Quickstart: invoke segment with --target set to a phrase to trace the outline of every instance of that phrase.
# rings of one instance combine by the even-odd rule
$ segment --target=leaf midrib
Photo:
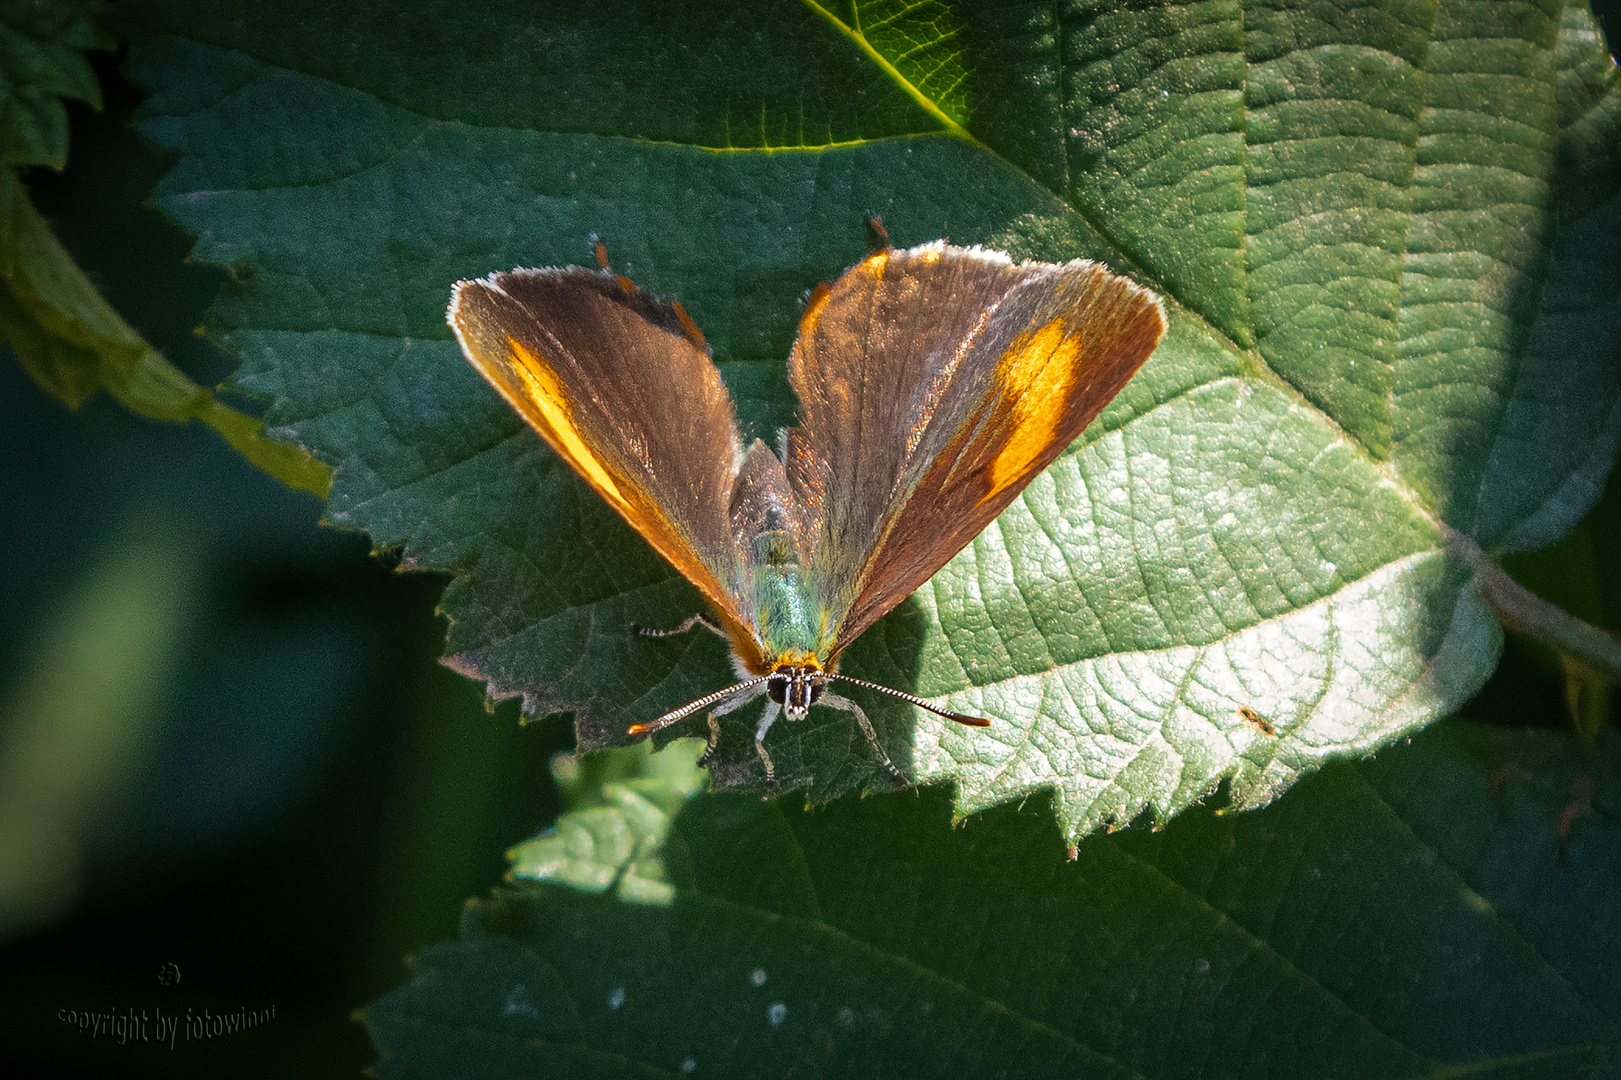
[[[851,42],[909,97],[947,132],[990,154],[995,153],[978,141],[968,130],[949,117],[936,103],[902,75],[897,68],[870,43],[860,28],[848,25],[815,0],[800,0],[804,5],[827,22],[842,36]]]

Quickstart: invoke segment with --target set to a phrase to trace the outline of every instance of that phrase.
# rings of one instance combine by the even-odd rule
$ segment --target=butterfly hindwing
[[[457,284],[448,317],[470,362],[556,453],[672,565],[699,588],[721,616],[735,647],[745,654],[752,648],[751,621],[737,609],[738,563],[729,520],[729,502],[741,452],[732,402],[699,332],[679,306],[658,301],[615,274],[572,268],[521,270]]]
[[[1080,434],[1152,352],[1166,328],[1163,313],[1153,294],[1091,262],[1015,264],[999,253],[934,244],[875,253],[811,298],[790,361],[790,379],[800,400],[800,425],[788,433],[786,468],[804,509],[823,605],[836,629],[833,656],[922,584],[969,542]]]

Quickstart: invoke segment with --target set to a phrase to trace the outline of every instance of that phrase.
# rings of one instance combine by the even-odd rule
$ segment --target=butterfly
[[[906,785],[861,707],[832,688],[838,682],[888,694],[961,724],[988,727],[990,720],[938,708],[915,695],[838,672],[840,657],[851,643],[956,555],[1078,436],[1152,353],[1166,329],[1162,305],[1153,293],[1093,262],[1015,262],[1002,252],[937,242],[900,250],[871,218],[876,251],[808,296],[788,363],[800,415],[774,449],[758,439],[744,448],[730,397],[700,330],[679,303],[653,297],[610,269],[602,243],[595,244],[597,266],[513,270],[455,284],[447,318],[469,362],[565,463],[703,595],[718,622],[697,615],[659,637],[707,625],[729,641],[739,682],[627,730],[631,736],[654,732],[708,709],[708,762],[719,739],[718,717],[766,696],[754,743],[770,789],[776,779],[765,736],[779,715],[799,722],[814,704],[849,712],[898,786]]]

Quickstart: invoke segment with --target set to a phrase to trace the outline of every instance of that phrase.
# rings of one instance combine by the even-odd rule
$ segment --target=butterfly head
[[[771,701],[783,707],[786,718],[791,721],[804,720],[810,707],[822,697],[828,676],[819,666],[812,664],[782,664],[772,670],[766,684],[767,695]]]

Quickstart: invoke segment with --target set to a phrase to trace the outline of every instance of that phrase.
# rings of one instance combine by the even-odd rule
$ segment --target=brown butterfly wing
[[[934,244],[873,254],[812,298],[790,360],[790,379],[799,397],[801,424],[788,433],[786,466],[791,483],[805,508],[824,609],[837,627],[833,656],[929,578],[971,540],[1082,432],[1154,350],[1165,329],[1164,313],[1155,295],[1091,262],[1014,264],[999,253]]]
[[[678,305],[661,302],[614,274],[568,268],[516,271],[458,283],[447,316],[469,361],[560,457],[672,565],[701,590],[722,618],[735,647],[748,660],[758,655],[752,623],[737,607],[737,559],[727,511],[741,452],[732,402],[699,332]]]

